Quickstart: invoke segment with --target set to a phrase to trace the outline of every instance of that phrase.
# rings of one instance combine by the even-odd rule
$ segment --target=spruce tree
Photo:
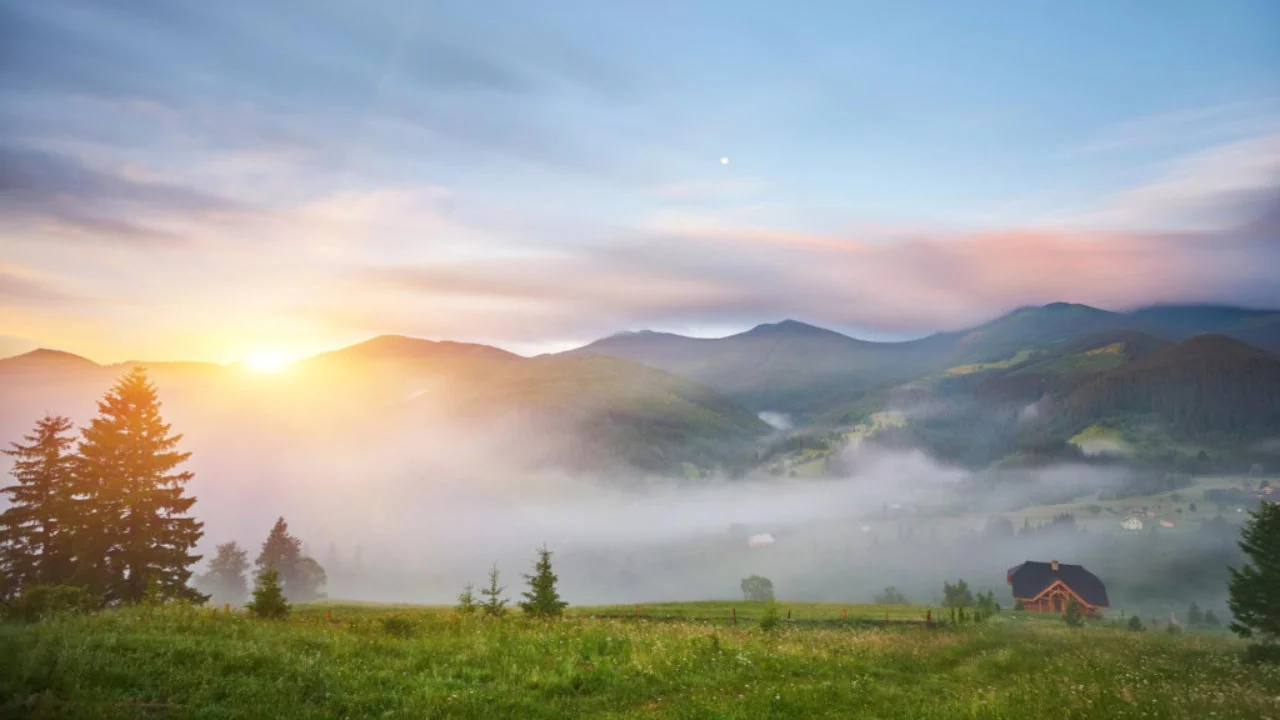
[[[279,573],[286,597],[295,602],[303,602],[320,597],[319,588],[327,582],[323,566],[303,553],[301,541],[289,533],[287,522],[281,516],[275,523],[263,545],[255,564],[259,572],[273,568]]]
[[[209,570],[197,579],[197,586],[201,591],[209,593],[213,602],[238,605],[244,602],[248,593],[246,574],[249,568],[246,551],[235,542],[231,541],[217,545],[214,558],[210,561]]]
[[[460,615],[469,616],[474,614],[478,606],[475,600],[474,588],[472,584],[466,584],[464,588],[463,592],[458,595],[458,604],[455,611]]]
[[[521,594],[526,599],[518,605],[526,615],[537,617],[560,617],[568,603],[561,600],[556,589],[557,576],[553,573],[550,558],[552,553],[544,546],[537,550],[538,559],[535,565],[535,575],[524,575],[530,590]]]
[[[1187,615],[1187,621],[1188,625],[1195,626],[1201,625],[1204,621],[1204,616],[1200,608],[1194,600],[1190,605]]]
[[[489,575],[489,586],[481,589],[480,593],[485,599],[480,607],[484,616],[489,617],[501,618],[506,612],[507,599],[500,597],[505,588],[498,585],[499,572],[495,562]]]
[[[1251,562],[1240,569],[1230,568],[1229,607],[1234,618],[1230,628],[1242,637],[1260,639],[1265,645],[1280,644],[1280,502],[1263,502],[1257,510],[1250,513],[1249,519],[1242,530],[1239,545]]]
[[[156,390],[141,365],[133,367],[98,403],[99,414],[83,431],[76,464],[77,481],[88,495],[82,528],[92,535],[84,547],[89,571],[88,582],[102,590],[109,601],[139,602],[150,589],[154,597],[203,601],[205,597],[187,585],[192,567],[201,557],[192,553],[203,532],[203,524],[187,514],[196,500],[183,493],[193,474],[177,469],[191,454],[175,450],[181,439],[161,417]]]
[[[69,451],[74,441],[68,434],[73,424],[63,416],[46,416],[37,422],[33,433],[24,437],[27,444],[13,443],[4,453],[14,458],[14,464],[10,472],[17,484],[0,489],[0,493],[7,495],[10,506],[0,516],[0,570],[5,576],[4,588],[0,588],[0,598],[34,584],[58,585],[70,583],[74,571],[75,525],[77,502],[73,470],[74,457]]]
[[[259,573],[253,595],[253,599],[246,605],[251,613],[257,617],[269,619],[281,619],[287,617],[290,610],[289,604],[282,590],[278,571],[270,567]]]

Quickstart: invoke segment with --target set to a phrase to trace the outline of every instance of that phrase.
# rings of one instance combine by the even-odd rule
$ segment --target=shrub
[[[779,614],[775,603],[771,599],[766,605],[759,621],[759,626],[761,630],[768,631],[774,630],[779,624]]]
[[[1080,603],[1075,597],[1071,597],[1066,606],[1064,615],[1064,619],[1067,624],[1072,627],[1077,627],[1081,625],[1083,621],[1082,609]]]
[[[279,573],[273,568],[269,567],[258,576],[255,588],[252,594],[253,598],[246,606],[254,616],[266,619],[282,619],[288,617],[290,606],[283,593]]]
[[[395,637],[406,638],[411,636],[414,628],[413,624],[409,619],[398,616],[392,616],[381,619],[382,630],[387,634]]]
[[[33,585],[26,588],[10,602],[6,614],[9,619],[25,622],[36,622],[59,615],[88,613],[100,607],[102,601],[83,587],[59,585]]]
[[[1171,623],[1166,626],[1166,633],[1172,635],[1178,635],[1181,631],[1180,627],[1175,624]]]
[[[1022,600],[1015,600],[1014,607],[1013,609],[1016,611],[1025,611],[1025,606]]]
[[[1213,610],[1209,610],[1205,613],[1204,622],[1206,626],[1216,628],[1221,626],[1221,622]]]
[[[875,595],[873,599],[875,604],[884,605],[906,605],[910,603],[905,596],[894,586],[887,586],[882,593]]]
[[[1254,644],[1247,647],[1244,656],[1244,662],[1251,664],[1265,664],[1280,665],[1280,644],[1270,643]]]
[[[1128,623],[1128,629],[1132,631],[1143,631],[1144,627],[1142,622],[1137,615],[1131,617]]]

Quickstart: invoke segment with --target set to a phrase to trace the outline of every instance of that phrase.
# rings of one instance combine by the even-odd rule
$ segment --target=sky
[[[488,343],[527,353],[565,348],[619,331],[648,328],[712,336],[792,317],[870,339],[899,339],[970,326],[1022,305],[1071,300],[1119,310],[1164,301],[1280,306],[1280,20],[1276,2],[900,2],[611,2],[232,0],[210,3],[0,0],[0,355],[51,346],[107,362],[130,359],[235,361],[256,355],[301,356],[387,333]]]

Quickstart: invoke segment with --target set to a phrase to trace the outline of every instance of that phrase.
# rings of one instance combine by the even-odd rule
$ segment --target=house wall
[[[1063,614],[1070,599],[1074,596],[1081,606],[1082,614],[1093,617],[1099,616],[1099,608],[1085,602],[1060,581],[1052,585],[1035,598],[1014,598],[1023,604],[1024,610],[1034,612]]]

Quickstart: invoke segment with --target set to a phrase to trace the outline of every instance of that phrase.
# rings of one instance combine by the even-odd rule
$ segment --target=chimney
[[[1059,562],[1055,559],[1051,561],[1051,570],[1056,573],[1059,569]]]

